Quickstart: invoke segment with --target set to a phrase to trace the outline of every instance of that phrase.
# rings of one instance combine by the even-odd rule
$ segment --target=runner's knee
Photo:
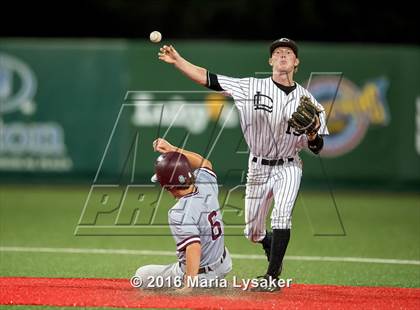
[[[138,286],[136,287],[147,287],[147,282],[150,275],[150,270],[149,266],[146,265],[146,266],[139,267],[135,273],[134,277],[138,278],[136,279]]]

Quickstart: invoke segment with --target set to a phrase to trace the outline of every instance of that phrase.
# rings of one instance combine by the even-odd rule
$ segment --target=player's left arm
[[[159,152],[161,153],[174,152],[178,152],[186,156],[190,164],[192,169],[194,170],[202,167],[211,169],[212,171],[212,163],[207,159],[198,154],[184,149],[178,148],[174,146],[164,139],[162,138],[158,138],[153,142],[153,146],[154,150]]]
[[[324,145],[324,141],[322,136],[317,132],[307,134],[308,143],[308,147],[310,151],[311,151],[315,154],[319,154],[322,149]],[[319,117],[317,117],[318,127],[320,122]]]
[[[328,135],[328,131],[327,127],[325,123],[326,122],[325,111],[323,107],[318,103],[316,99],[312,96],[312,99],[315,105],[316,105],[321,109],[322,109],[320,113],[316,116],[316,123],[315,128],[317,129],[313,132],[309,133],[306,134],[308,142],[308,146],[309,150],[313,152],[315,154],[319,154],[322,149],[323,149],[324,143],[323,135]]]

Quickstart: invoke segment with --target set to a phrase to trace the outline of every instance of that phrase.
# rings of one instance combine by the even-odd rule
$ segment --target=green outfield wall
[[[151,143],[156,137],[164,135],[175,144],[209,155],[221,183],[244,184],[249,153],[242,137],[237,113],[230,99],[195,85],[173,68],[157,59],[158,45],[147,42],[116,40],[88,40],[0,39],[0,182],[76,182],[103,184],[148,184],[156,155],[152,150]],[[301,43],[300,48],[300,64],[296,80],[309,88],[328,113],[328,125],[331,135],[327,138],[322,157],[313,156],[305,151],[301,153],[304,161],[304,185],[308,187],[318,185],[323,187],[348,186],[353,188],[420,189],[420,48],[403,46],[340,44],[312,44]],[[238,77],[266,77],[270,75],[268,63],[268,42],[174,41],[175,46],[187,59],[216,73]]]

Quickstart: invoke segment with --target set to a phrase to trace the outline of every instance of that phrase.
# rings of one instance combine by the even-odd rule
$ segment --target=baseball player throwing
[[[215,91],[220,91],[232,97],[239,112],[242,131],[250,150],[245,199],[245,235],[250,241],[261,243],[269,261],[266,274],[261,277],[261,282],[278,278],[281,272],[283,259],[289,242],[292,223],[292,212],[299,189],[302,173],[302,163],[297,153],[306,146],[317,155],[323,147],[323,136],[328,134],[324,109],[308,91],[292,79],[299,65],[298,47],[294,41],[282,37],[270,44],[268,64],[273,68],[271,78],[234,78],[212,73],[205,69],[192,64],[185,59],[171,46],[164,45],[160,50],[159,59],[174,66],[192,80]],[[271,216],[271,232],[266,231],[265,220],[274,198],[274,206]],[[279,286],[257,286],[255,290],[274,291],[279,290]]]
[[[180,292],[188,292],[194,287],[208,287],[217,286],[217,280],[223,279],[232,268],[232,262],[228,251],[224,245],[224,229],[218,201],[218,188],[216,175],[212,170],[212,163],[198,154],[185,150],[176,148],[164,139],[160,138],[153,142],[154,150],[162,153],[155,162],[155,174],[151,181],[157,181],[179,201],[168,211],[168,219],[171,231],[176,243],[177,249],[178,262],[170,265],[151,265],[140,267],[135,274],[136,286],[144,288],[156,288],[167,287],[178,288]]]

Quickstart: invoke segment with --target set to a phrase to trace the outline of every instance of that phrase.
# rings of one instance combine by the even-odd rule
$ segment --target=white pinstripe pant
[[[247,180],[245,202],[245,236],[254,243],[260,241],[264,238],[266,229],[266,218],[274,197],[274,207],[271,216],[271,229],[290,229],[292,225],[292,213],[296,198],[299,190],[302,173],[302,161],[296,156],[292,162],[287,162],[282,165],[275,166],[261,165],[259,161],[256,163],[252,161],[253,156],[250,156]]]

